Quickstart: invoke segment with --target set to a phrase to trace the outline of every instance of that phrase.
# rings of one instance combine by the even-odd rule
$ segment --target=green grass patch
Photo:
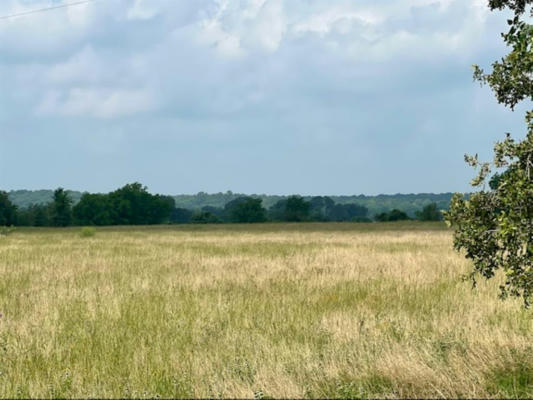
[[[513,360],[503,367],[493,369],[487,376],[487,380],[488,384],[487,388],[488,392],[495,396],[507,398],[533,398],[533,360],[531,357],[531,352],[533,349],[529,349],[529,351],[521,353],[515,352]]]

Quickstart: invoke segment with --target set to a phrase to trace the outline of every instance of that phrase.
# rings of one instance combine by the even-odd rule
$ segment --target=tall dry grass
[[[218,226],[140,229],[100,229],[94,237],[81,237],[78,230],[21,230],[0,239],[0,397],[321,397],[533,397],[533,312],[522,309],[520,301],[500,301],[497,297],[498,281],[482,282],[475,291],[460,277],[470,269],[467,262],[452,250],[450,232],[435,224],[311,224],[301,225]]]

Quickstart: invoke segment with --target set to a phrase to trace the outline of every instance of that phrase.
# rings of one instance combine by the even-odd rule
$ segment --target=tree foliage
[[[505,271],[505,281],[501,288],[501,297],[510,295],[522,297],[527,307],[530,303],[533,293],[533,111],[526,113],[527,135],[522,141],[515,141],[508,133],[505,139],[495,145],[493,163],[480,162],[477,156],[465,156],[466,162],[478,170],[478,175],[471,182],[474,187],[482,188],[467,199],[459,194],[454,195],[446,219],[455,228],[454,245],[456,249],[465,251],[467,257],[473,261],[474,269],[470,276],[475,285],[477,275],[487,278],[493,277],[498,269]],[[527,23],[524,16],[532,13],[531,6],[533,0],[490,0],[489,5],[493,10],[508,8],[515,16],[507,21],[510,26],[508,33],[502,34],[504,41],[510,48],[509,54],[500,61],[495,62],[491,73],[487,74],[479,67],[474,66],[474,77],[492,88],[499,102],[513,109],[522,100],[531,100],[533,96],[533,26]],[[503,172],[492,174],[494,168]]]
[[[441,221],[442,219],[442,214],[439,210],[436,203],[431,203],[427,205],[420,211],[417,211],[415,214],[417,219],[421,221]]]
[[[243,223],[257,223],[266,221],[266,210],[262,205],[262,199],[250,197],[241,197],[227,203],[224,208],[227,218],[230,222]]]
[[[529,9],[529,13],[533,18],[532,0],[489,0],[490,9],[510,9],[514,14],[513,18],[507,21],[510,26],[509,32],[502,34],[505,44],[512,49],[506,56],[492,64],[492,72],[487,74],[478,66],[474,66],[474,77],[482,83],[487,83],[493,90],[498,101],[512,109],[522,100],[531,99],[533,92],[533,25],[526,23],[524,16]]]
[[[311,207],[311,203],[305,200],[302,196],[296,195],[292,195],[285,199],[280,200],[269,209],[269,217],[274,221],[301,222],[309,220]]]
[[[80,202],[74,207],[73,212],[75,220],[78,225],[95,225],[99,226],[112,225],[116,222],[116,214],[112,206],[109,196],[105,194],[95,194],[85,193],[80,200]]]
[[[137,183],[128,184],[121,188],[109,194],[109,196],[113,209],[116,214],[115,224],[122,225],[139,225],[158,224],[168,219],[174,207],[174,201],[171,197],[150,194],[144,185]]]
[[[368,218],[369,208],[359,202],[370,201],[374,197],[358,196],[318,196],[312,197],[292,196],[240,195],[236,197],[232,192],[226,192],[223,196],[231,199],[222,205],[206,205],[190,208],[176,207],[175,197],[150,194],[145,186],[139,183],[133,183],[124,186],[110,193],[82,193],[59,189],[54,192],[42,191],[20,191],[8,193],[8,200],[14,204],[12,197],[23,196],[22,205],[16,209],[15,221],[18,226],[91,226],[201,223],[252,223],[269,221],[290,222],[305,222],[310,221],[323,222],[332,221],[373,222]],[[382,203],[374,205],[381,211],[396,209],[391,215],[393,220],[408,218],[408,215],[413,215],[431,199],[446,207],[448,195],[423,194],[417,195],[375,196]],[[211,204],[213,200],[219,201],[218,194],[211,195],[202,192],[196,196]],[[267,212],[264,203],[264,198],[278,199]],[[410,211],[399,211],[400,207],[390,207],[397,203],[406,205]],[[34,199],[32,193],[39,194]],[[46,203],[47,195],[51,199]],[[31,204],[32,199],[37,202]],[[352,202],[355,198],[360,200]]]
[[[404,212],[400,210],[396,209],[394,209],[389,212],[380,213],[375,216],[375,220],[379,222],[392,222],[408,220],[410,219],[408,215]]]
[[[17,213],[17,225],[22,226],[30,226],[43,227],[52,225],[51,213],[52,213],[52,204],[45,205],[41,204],[33,204],[28,207],[23,209],[19,209]]]
[[[367,216],[389,211],[393,209],[399,209],[405,212],[411,217],[415,217],[417,211],[431,203],[437,203],[438,210],[448,210],[453,193],[443,193],[439,194],[429,193],[422,193],[418,194],[403,194],[368,196],[362,195],[327,196],[304,196],[305,200],[311,202],[310,221],[330,221],[326,216],[325,207],[317,213],[312,199],[328,199],[335,204],[355,204],[368,209]],[[262,204],[267,210],[280,200],[288,198],[288,196],[257,194],[240,194],[229,191],[222,193],[201,193],[190,195],[173,195],[176,207],[193,211],[202,209],[205,205],[222,209],[230,201],[242,197],[252,197],[262,199]],[[26,190],[17,190],[8,192],[10,201],[20,210],[24,210],[34,205],[46,205],[53,200],[53,191],[47,190],[30,191]],[[73,200],[74,206],[79,202],[84,193],[68,190],[69,197]],[[367,217],[357,216],[351,219],[358,221]]]
[[[63,188],[59,188],[54,192],[54,196],[52,206],[52,217],[53,225],[57,227],[65,227],[71,225],[72,221],[72,201],[67,192]]]
[[[159,195],[153,195],[149,193],[146,187],[139,183],[128,184],[108,194],[93,194],[85,193],[73,210],[76,224],[81,225],[140,225],[157,224],[168,222],[174,207],[174,201],[172,197]]]
[[[174,224],[185,224],[190,223],[194,213],[190,210],[182,208],[174,208],[171,213],[170,218],[170,222]]]
[[[15,225],[17,216],[17,210],[16,206],[12,204],[8,197],[7,193],[3,191],[0,191],[0,226],[10,226]]]

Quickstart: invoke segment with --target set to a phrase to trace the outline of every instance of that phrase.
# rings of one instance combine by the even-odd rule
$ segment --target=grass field
[[[82,237],[79,229],[18,230],[0,241],[0,397],[407,397],[533,397],[533,311],[524,310],[518,300],[501,301],[497,298],[499,281],[481,281],[475,290],[460,277],[470,270],[467,260],[453,251],[451,233],[439,224],[277,224],[98,229],[95,237]]]

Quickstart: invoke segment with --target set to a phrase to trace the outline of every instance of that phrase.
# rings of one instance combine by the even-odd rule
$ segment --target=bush
[[[0,236],[6,236],[13,232],[16,229],[12,226],[8,227],[7,226],[3,226],[1,227],[0,228]]]
[[[352,222],[363,223],[369,223],[373,222],[370,218],[366,217],[354,217],[352,220]]]
[[[410,219],[408,215],[404,212],[400,210],[396,209],[391,210],[393,211],[378,214],[375,216],[375,220],[379,222],[388,222],[403,221],[408,220]]]
[[[204,224],[219,223],[220,221],[218,217],[214,214],[208,211],[201,211],[196,213],[195,213],[191,219],[191,223],[196,224]]]
[[[80,231],[80,237],[84,238],[91,237],[95,236],[96,232],[96,229],[93,227],[82,227]]]

